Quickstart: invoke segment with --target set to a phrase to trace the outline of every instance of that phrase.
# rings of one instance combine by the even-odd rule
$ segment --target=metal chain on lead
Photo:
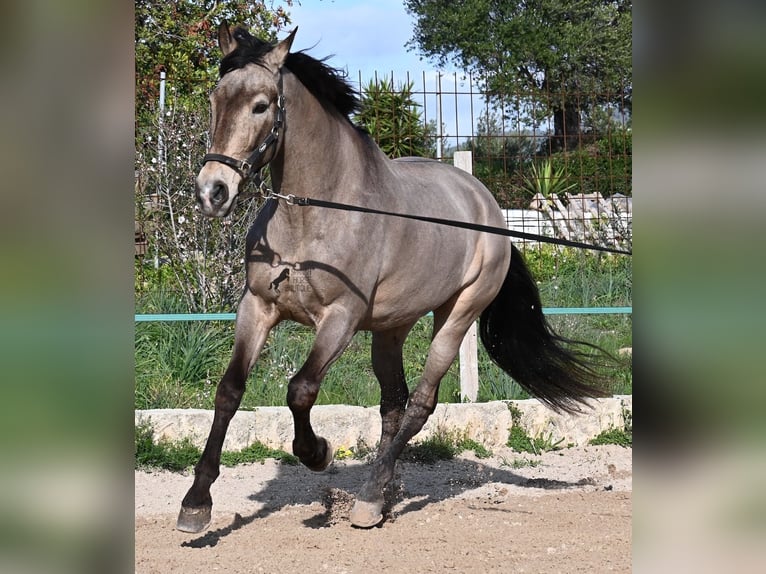
[[[265,181],[261,176],[261,170],[259,170],[254,177],[257,183],[258,192],[264,200],[273,199],[280,199],[285,201],[289,205],[294,205],[296,202],[296,196],[293,194],[285,195],[277,193],[267,185]]]

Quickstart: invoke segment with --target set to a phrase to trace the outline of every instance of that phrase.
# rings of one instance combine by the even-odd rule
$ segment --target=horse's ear
[[[266,55],[265,60],[268,64],[275,66],[273,67],[279,68],[283,65],[292,45],[296,33],[298,29],[297,26],[285,39],[280,42]]]
[[[226,56],[236,48],[236,43],[230,31],[229,26],[225,19],[219,26],[218,37],[219,46],[224,56]]]

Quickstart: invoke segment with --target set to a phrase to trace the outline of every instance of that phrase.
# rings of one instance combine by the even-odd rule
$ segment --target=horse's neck
[[[277,192],[286,195],[305,196],[317,199],[352,202],[356,200],[363,181],[376,167],[384,165],[387,160],[382,153],[377,154],[346,119],[328,112],[320,104],[293,75],[289,74],[285,79],[285,94],[288,104],[286,115],[286,126],[282,147],[271,168],[274,187]]]

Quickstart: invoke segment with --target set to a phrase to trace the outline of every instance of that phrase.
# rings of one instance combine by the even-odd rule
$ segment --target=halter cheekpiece
[[[258,145],[246,160],[240,160],[223,154],[209,153],[204,156],[202,162],[203,164],[213,161],[225,164],[233,169],[242,177],[244,181],[248,181],[256,176],[262,166],[262,158],[270,147],[276,144],[279,138],[280,131],[283,126],[285,117],[285,101],[283,90],[282,74],[280,73],[278,83],[277,111],[273,126],[270,132],[259,146]]]

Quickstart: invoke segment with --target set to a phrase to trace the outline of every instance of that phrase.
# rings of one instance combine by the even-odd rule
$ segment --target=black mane
[[[357,93],[345,79],[346,74],[323,63],[327,58],[320,60],[314,58],[300,50],[295,53],[289,53],[284,64],[320,102],[330,105],[347,118],[359,109],[360,102]],[[262,65],[264,56],[273,49],[274,45],[253,36],[245,28],[237,27],[233,32],[233,36],[237,43],[237,48],[222,59],[220,65],[220,76],[223,77],[228,72],[241,68],[250,63]]]

